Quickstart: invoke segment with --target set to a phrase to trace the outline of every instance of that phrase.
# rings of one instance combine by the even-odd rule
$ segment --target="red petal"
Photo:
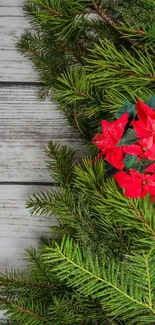
[[[147,172],[155,173],[155,163],[152,164],[144,170]]]
[[[102,134],[96,134],[92,140],[92,143],[96,145],[99,150],[103,150],[101,149],[104,148],[104,135]]]
[[[155,186],[149,186],[149,191],[152,196],[155,196]]]
[[[145,152],[144,153],[144,157],[148,158],[150,160],[155,160],[155,145],[150,149],[149,149]]]
[[[146,125],[141,122],[143,121],[134,121],[130,124],[133,125],[134,129],[136,133],[136,136],[141,138],[142,137],[146,137],[150,136],[150,132],[151,131],[147,130],[147,126]]]
[[[146,104],[139,100],[138,99],[136,108],[137,112],[137,115],[140,120],[145,124],[147,124],[147,118],[148,116],[153,119],[155,119],[155,111],[150,107]]]
[[[141,146],[135,145],[134,144],[129,146],[123,146],[122,148],[124,153],[125,152],[127,154],[132,154],[138,156],[142,154],[142,149],[139,147]]]
[[[136,198],[140,196],[142,188],[142,184],[140,180],[139,179],[135,179],[134,182],[132,179],[132,183],[127,189],[126,187],[124,195],[130,198]]]
[[[153,204],[154,200],[154,196],[151,196],[150,199],[150,200]]]
[[[114,176],[115,180],[117,181],[120,186],[120,187],[125,189],[125,191],[124,195],[131,198],[136,198],[141,195],[142,181],[140,178],[134,178],[130,175],[124,172],[119,172],[115,175]]]
[[[125,113],[117,120],[113,122],[109,122],[105,120],[102,120],[101,124],[102,126],[102,131],[106,139],[107,138],[111,138],[113,139],[113,143],[116,145],[122,136],[124,132],[124,129],[128,121],[128,113]]]
[[[155,174],[151,175],[148,174],[146,175],[145,176],[147,183],[148,184],[144,184],[143,187],[143,196],[140,197],[143,197],[149,192],[151,193],[151,195],[155,196]],[[145,191],[145,195],[144,194]]]
[[[137,178],[143,180],[145,180],[145,175],[143,174],[141,174],[137,171],[133,169],[130,169],[130,173],[132,177],[133,178]]]
[[[144,184],[143,186],[142,184],[142,190],[140,195],[140,199],[141,198],[145,197],[148,193],[149,191],[148,184]]]
[[[148,182],[149,184],[154,186],[155,184],[155,174],[150,175],[149,173],[148,175],[144,176],[147,178],[145,179],[149,181]]]
[[[123,152],[121,147],[115,147],[115,148],[111,150],[106,154],[105,159],[107,161],[114,167],[120,170],[122,170],[125,166],[123,162]]]
[[[149,136],[151,137],[144,138],[138,141],[137,144],[141,144],[139,145],[143,148],[151,149],[152,148],[154,139],[153,136]]]
[[[149,132],[151,132],[155,131],[155,119],[151,119],[148,115],[147,122],[148,129],[151,131]]]
[[[123,171],[119,172],[114,175],[114,178],[122,189],[123,188],[129,187],[128,186],[131,181],[131,175],[130,175]]]
[[[148,175],[148,183],[149,191],[151,194],[151,195],[155,196],[155,174],[151,175],[152,176]]]

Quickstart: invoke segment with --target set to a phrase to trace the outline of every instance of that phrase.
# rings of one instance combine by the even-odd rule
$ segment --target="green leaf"
[[[118,144],[118,146],[129,145],[134,143],[138,141],[138,137],[136,137],[135,132],[135,130],[130,128],[125,132],[124,136],[120,139],[120,140]]]
[[[138,156],[133,155],[131,154],[127,154],[123,161],[126,167],[129,168],[133,167],[136,163],[138,159]]]
[[[155,162],[155,160],[149,160],[144,158],[140,160],[139,161],[134,167],[134,169],[141,173],[144,173],[146,168],[148,167]]]
[[[134,119],[136,115],[136,111],[134,103],[133,105],[129,100],[126,100],[121,108],[117,111],[116,116],[117,119],[121,117],[124,113],[128,112],[129,113],[129,117],[133,119]]]
[[[155,110],[155,95],[154,95],[150,97],[146,102],[147,106],[148,105]]]

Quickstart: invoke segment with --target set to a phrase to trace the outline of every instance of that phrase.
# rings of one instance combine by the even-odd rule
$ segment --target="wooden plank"
[[[34,70],[30,62],[25,58],[18,53],[16,47],[17,42],[21,35],[26,29],[30,27],[28,20],[24,15],[23,6],[25,1],[11,0],[6,1],[0,0],[0,60],[0,81],[33,82],[38,82],[38,74]]]
[[[24,249],[31,246],[37,247],[39,238],[42,236],[49,236],[49,225],[56,225],[56,219],[53,217],[49,218],[33,217],[30,215],[29,210],[25,208],[26,202],[28,197],[35,193],[39,191],[46,191],[46,187],[37,186],[7,185],[0,185],[0,227],[0,271],[3,272],[7,267],[8,269],[15,268],[25,268],[24,253]]]
[[[16,7],[14,6],[19,7],[23,7],[23,6],[25,2],[25,0],[0,0],[0,7]]]
[[[73,131],[71,127],[68,126],[63,114],[58,111],[55,104],[51,103],[50,101],[40,102],[37,98],[38,87],[32,86],[34,87],[24,86],[4,86],[0,88],[0,139],[0,182],[51,182],[52,178],[49,174],[45,164],[45,156],[43,152],[49,140],[58,141],[63,144],[67,144],[74,149],[77,150],[77,158],[86,152],[84,146],[81,145],[81,142]]]

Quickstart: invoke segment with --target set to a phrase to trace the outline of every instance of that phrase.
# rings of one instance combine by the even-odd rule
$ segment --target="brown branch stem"
[[[52,8],[47,5],[42,6],[47,9],[47,10],[53,14],[58,17],[61,17],[62,19],[63,15],[56,10]]]
[[[123,32],[119,30],[117,25],[111,18],[103,8],[100,4],[100,6],[98,5],[97,4],[95,1],[92,1],[92,5],[96,13],[106,22],[116,30],[118,31],[120,35],[124,35],[124,33]]]
[[[114,69],[114,70],[118,71],[123,72],[127,75],[129,75],[134,76],[138,78],[143,77],[143,75],[140,75],[139,73],[132,71],[130,71],[126,69],[124,69],[118,66],[113,67]],[[145,76],[144,74],[144,77],[148,77],[148,78],[152,79],[153,82],[155,82],[155,76],[148,72],[148,74],[147,72]]]
[[[124,37],[124,39],[128,42],[133,45],[134,43],[135,42],[131,39],[124,36],[126,35],[119,29],[119,27],[115,21],[110,17],[109,16],[105,10],[103,9],[102,5],[98,5],[94,0],[92,0],[92,6],[95,11],[103,20],[120,34],[120,36]]]
[[[43,317],[30,311],[25,309],[21,307],[18,307],[18,310],[29,315],[42,321],[47,323],[48,321]]]
[[[77,118],[76,106],[76,102],[75,100],[74,107],[74,118],[77,128],[82,135],[83,133],[79,125]]]
[[[0,286],[4,286],[8,284],[12,284],[17,285],[27,286],[34,287],[42,289],[51,289],[55,288],[53,284],[52,286],[51,284],[43,286],[39,284],[35,283],[36,284],[29,282],[31,283],[16,281],[6,280],[6,282],[0,283]]]
[[[65,16],[56,10],[52,8],[47,5],[42,6],[47,9],[49,11],[56,16],[60,17],[61,18]],[[85,10],[77,12],[76,14],[71,17],[75,17],[73,16],[77,17],[75,16],[79,15],[77,16],[90,14],[92,13],[95,13],[94,10],[88,9],[89,10]]]
[[[135,204],[130,203],[131,208],[132,207],[136,214],[138,218],[148,232],[151,236],[152,239],[155,240],[155,233],[151,228],[150,226],[145,219],[140,210],[137,209],[134,205]]]
[[[148,224],[144,218],[144,217],[141,212],[137,210],[137,214],[138,218],[139,218],[146,229],[150,234],[153,240],[155,240],[155,232],[151,229],[149,224]]]
[[[20,311],[29,315],[42,321],[47,323],[48,322],[45,318],[30,311],[23,308],[24,307],[17,306],[17,309]],[[1,301],[7,305],[11,303],[6,299],[4,298],[0,298],[0,302]]]
[[[93,9],[90,9],[79,12],[78,12],[73,16],[91,14],[95,14],[97,13],[105,22],[111,26],[125,39],[130,43],[133,44],[135,43],[133,39],[127,38],[122,30],[120,30],[120,29],[116,22],[107,14],[106,10],[103,9],[102,5],[98,5],[95,1],[96,0],[92,0],[92,5]],[[56,10],[52,8],[47,5],[42,6],[47,9],[49,11],[56,16],[61,18],[65,16],[61,14],[61,13]],[[136,32],[140,35],[145,35],[145,32],[139,29],[136,29]],[[137,47],[141,48],[140,46]]]

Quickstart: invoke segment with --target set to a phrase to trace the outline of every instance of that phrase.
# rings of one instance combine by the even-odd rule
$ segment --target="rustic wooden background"
[[[53,140],[68,144],[75,149],[81,148],[80,142],[66,122],[63,116],[57,110],[55,104],[48,101],[40,103],[37,99],[37,93],[39,85],[39,79],[30,62],[18,53],[16,49],[16,42],[25,29],[29,27],[28,19],[24,15],[23,8],[24,0],[0,0],[0,271],[4,271],[4,269],[14,267],[24,268],[24,249],[29,246],[36,246],[40,236],[48,234],[48,226],[57,222],[54,218],[49,219],[32,217],[29,212],[25,207],[27,198],[33,193],[44,189],[52,183],[52,179],[49,175],[45,163],[45,159],[43,151],[49,140]]]

